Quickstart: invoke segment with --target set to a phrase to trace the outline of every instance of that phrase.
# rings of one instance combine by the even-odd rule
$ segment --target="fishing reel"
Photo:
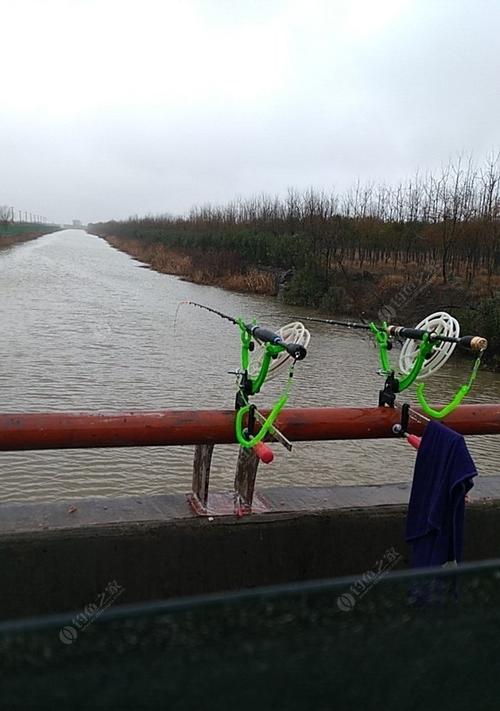
[[[274,425],[275,421],[288,399],[291,387],[295,363],[305,358],[310,338],[309,331],[299,322],[294,322],[282,327],[276,333],[264,327],[252,324],[246,324],[241,319],[239,322],[242,348],[241,353],[241,368],[238,374],[239,379],[236,400],[236,438],[242,448],[253,448],[258,457],[266,464],[273,460],[272,451],[262,441],[268,436],[278,441],[291,451],[292,445]],[[286,363],[290,364],[287,382],[282,394],[267,417],[262,416],[255,405],[249,403],[249,397],[258,394],[266,380],[276,376],[278,372]],[[255,344],[260,351],[250,364],[250,354],[255,348]],[[255,434],[255,419],[261,424],[260,430]],[[247,426],[242,426],[246,416]]]
[[[371,331],[378,346],[381,369],[377,372],[386,377],[384,387],[379,393],[379,406],[394,407],[397,394],[403,391],[417,380],[421,380],[434,374],[449,360],[457,345],[468,349],[478,354],[467,383],[462,386],[448,405],[439,410],[431,408],[426,401],[424,392],[425,384],[421,382],[417,385],[416,394],[423,411],[430,417],[443,418],[456,408],[471,389],[480,365],[482,356],[488,345],[487,339],[479,336],[460,336],[460,326],[456,319],[444,311],[438,311],[423,319],[415,328],[389,325],[384,321],[380,326],[373,322],[369,324],[310,317],[303,317],[307,320],[354,329],[367,330]],[[392,347],[392,337],[405,340],[399,360],[399,376],[391,365],[388,352]]]
[[[425,383],[419,383],[416,388],[416,395],[424,413],[431,417],[439,419],[449,414],[458,406],[469,392],[475,379],[483,354],[488,344],[486,339],[478,336],[460,336],[460,325],[456,319],[444,311],[440,311],[427,316],[414,328],[409,328],[384,324],[381,329],[373,324],[370,326],[379,346],[382,369],[381,373],[387,376],[384,388],[379,395],[379,405],[394,406],[395,394],[404,390],[417,380],[422,380],[434,374],[446,364],[458,345],[478,353],[468,382],[459,389],[449,404],[439,410],[432,408],[427,402],[425,396]],[[390,336],[405,339],[399,360],[399,369],[403,377],[398,379],[390,366],[387,352],[390,347]]]
[[[435,343],[431,352],[426,358],[417,376],[418,380],[425,379],[438,371],[449,359],[455,350],[460,334],[460,326],[458,321],[446,312],[440,311],[427,316],[415,327],[415,331],[425,331],[430,333],[429,340]],[[418,356],[420,347],[417,340],[410,338],[406,338],[399,359],[399,370],[406,375],[410,373]],[[401,330],[395,327],[388,326],[389,333],[398,336]],[[438,337],[452,338],[454,340],[443,340]]]
[[[213,308],[193,301],[182,301],[178,306],[185,304],[201,308],[222,318],[239,327],[241,344],[241,367],[236,371],[238,388],[235,403],[236,414],[235,421],[235,435],[240,446],[246,449],[253,448],[257,456],[266,464],[273,460],[273,451],[263,443],[266,436],[280,442],[291,451],[292,445],[273,424],[288,400],[292,384],[293,370],[296,362],[305,359],[310,338],[309,331],[298,321],[287,324],[276,332],[253,323],[246,323],[242,318],[235,318]],[[287,381],[284,390],[267,417],[261,414],[249,400],[253,396],[259,393],[267,379],[275,377],[286,363],[290,364]],[[255,358],[250,359],[250,354],[254,352],[256,345],[258,350]],[[255,433],[255,421],[261,425],[260,429]]]

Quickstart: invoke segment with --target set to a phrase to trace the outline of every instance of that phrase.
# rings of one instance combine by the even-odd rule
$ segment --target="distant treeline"
[[[480,270],[490,278],[498,272],[500,263],[500,161],[492,158],[480,169],[460,160],[446,168],[439,176],[429,175],[424,179],[419,176],[395,187],[358,184],[344,195],[329,194],[311,189],[301,194],[291,188],[285,198],[261,195],[247,199],[238,199],[224,206],[194,207],[186,217],[135,217],[123,222],[111,222],[92,226],[102,234],[120,236],[202,251],[205,262],[213,260],[213,268],[220,271],[226,268],[245,269],[248,265],[312,270],[322,275],[321,282],[328,286],[336,271],[348,265],[359,269],[374,268],[381,264],[390,265],[397,271],[438,265],[444,284],[453,276],[462,276],[470,284]]]

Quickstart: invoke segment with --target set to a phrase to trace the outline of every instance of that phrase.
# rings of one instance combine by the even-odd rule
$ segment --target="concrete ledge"
[[[383,486],[270,489],[261,492],[272,505],[272,512],[240,518],[229,516],[212,519],[194,517],[183,495],[113,499],[88,499],[75,502],[77,510],[69,513],[71,501],[48,504],[13,504],[0,506],[0,619],[81,609],[95,600],[111,581],[116,581],[125,588],[119,603],[126,603],[309,579],[356,574],[372,569],[388,549],[393,547],[402,555],[401,566],[407,565],[408,553],[404,533],[409,484]],[[474,489],[474,500],[467,508],[465,560],[500,558],[500,477],[482,477]]]

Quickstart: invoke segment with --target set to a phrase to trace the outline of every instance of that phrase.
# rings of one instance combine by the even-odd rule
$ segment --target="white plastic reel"
[[[277,333],[286,344],[299,344],[307,348],[310,341],[310,333],[301,322],[296,321],[285,325],[280,328]],[[278,371],[291,357],[285,350],[272,360],[269,369],[267,378],[272,378],[276,376]],[[255,356],[249,367],[249,376],[254,377],[259,373],[264,353],[264,346],[257,341],[256,344],[260,349],[260,353]]]
[[[422,320],[415,328],[418,329],[432,331],[436,334],[451,337],[458,338],[460,334],[460,327],[458,321],[453,317],[447,313],[442,311],[433,313]],[[424,379],[436,372],[445,364],[455,350],[457,344],[450,342],[440,342],[434,348],[431,354],[422,367],[417,379]],[[400,371],[404,374],[409,374],[418,355],[421,341],[406,339],[399,358],[399,365]]]

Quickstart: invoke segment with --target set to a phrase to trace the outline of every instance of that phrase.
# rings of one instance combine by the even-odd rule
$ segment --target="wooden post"
[[[257,470],[259,459],[252,448],[246,448],[240,447],[239,452],[236,471],[234,487],[235,491],[235,506],[240,513],[251,511],[252,507]]]
[[[192,492],[194,497],[196,497],[204,509],[207,508],[209,484],[211,460],[214,448],[214,444],[202,444],[197,446],[196,444],[193,467]]]

